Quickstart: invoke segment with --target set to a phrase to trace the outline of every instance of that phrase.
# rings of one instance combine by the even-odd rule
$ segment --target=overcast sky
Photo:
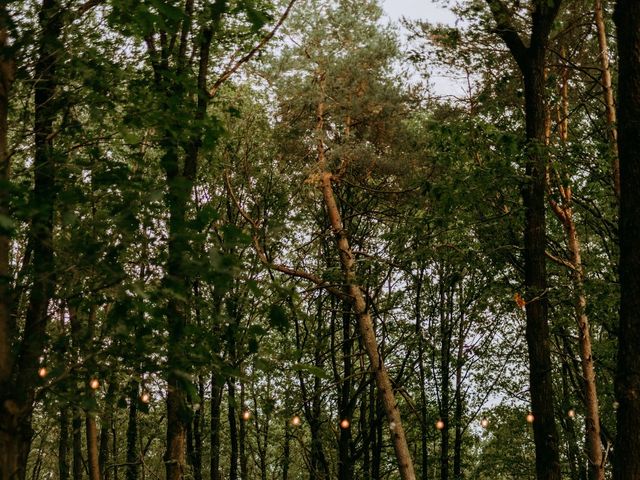
[[[432,0],[383,0],[382,5],[387,15],[393,20],[397,20],[403,16],[413,19],[423,19],[435,23],[442,23],[453,24],[455,21],[455,17],[452,12],[435,4]]]

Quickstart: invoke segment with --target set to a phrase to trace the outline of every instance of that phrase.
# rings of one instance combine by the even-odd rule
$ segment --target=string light
[[[45,367],[41,367],[38,371],[38,373],[39,377],[44,378],[48,375],[48,372],[46,368]]]
[[[141,395],[140,399],[142,403],[148,404],[150,401],[150,395],[146,392],[145,392]]]
[[[487,428],[489,424],[489,420],[485,417],[483,417],[480,422],[481,427],[483,428]]]
[[[528,413],[526,417],[526,421],[529,423],[533,423],[535,418],[533,414],[531,413],[532,412]]]
[[[294,426],[298,426],[301,424],[301,420],[299,416],[298,415],[294,415],[291,420],[291,424]]]
[[[569,409],[567,413],[568,417],[572,419],[575,417],[576,413],[574,409]]]
[[[436,429],[439,430],[443,430],[445,426],[445,424],[443,420],[439,419],[435,424]]]
[[[90,388],[94,390],[96,390],[100,387],[100,383],[98,379],[96,378],[92,378],[89,383]]]
[[[349,428],[350,426],[350,421],[347,419],[342,419],[340,423],[340,428],[344,429],[345,430]]]
[[[242,416],[243,420],[247,421],[249,420],[251,416],[251,412],[249,410],[245,409],[242,414]]]

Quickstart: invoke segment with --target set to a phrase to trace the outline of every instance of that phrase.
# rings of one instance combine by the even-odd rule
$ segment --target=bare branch
[[[267,43],[275,34],[288,16],[296,0],[290,0],[290,1],[282,15],[271,31],[265,35],[257,45],[245,55],[227,68],[214,83],[209,92],[210,97],[215,96],[217,92],[224,82],[230,78],[241,66],[253,58]]]

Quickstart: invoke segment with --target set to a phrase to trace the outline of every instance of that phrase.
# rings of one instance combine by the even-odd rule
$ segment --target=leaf
[[[514,295],[514,300],[518,306],[519,308],[524,309],[526,305],[526,302],[519,293],[516,292]]]
[[[273,327],[280,331],[286,331],[289,326],[289,321],[287,313],[283,307],[279,305],[274,304],[269,307],[269,324]]]
[[[329,379],[332,377],[322,369],[316,366],[299,363],[292,366],[294,371],[301,371],[309,373],[317,377],[324,379]]]

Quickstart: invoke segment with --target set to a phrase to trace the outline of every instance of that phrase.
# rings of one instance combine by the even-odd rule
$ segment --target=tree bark
[[[328,218],[335,237],[340,259],[342,271],[345,278],[346,288],[352,302],[352,307],[357,319],[363,345],[370,361],[391,431],[391,435],[401,480],[416,480],[412,461],[390,378],[379,352],[372,321],[363,292],[356,280],[355,269],[355,261],[335,198],[332,183],[332,174],[327,171],[324,149],[324,143],[322,138],[324,127],[324,103],[320,100],[317,111],[317,132],[319,136],[317,140],[318,163],[320,171],[320,185]],[[321,79],[321,89],[323,88]]]
[[[220,423],[221,401],[222,389],[217,382],[217,374],[212,372],[211,387],[211,403],[210,407],[211,411],[210,426],[210,480],[220,480]]]
[[[618,156],[617,133],[617,118],[616,111],[609,60],[608,42],[607,40],[603,9],[602,0],[594,0],[594,16],[598,39],[599,49],[599,56],[601,72],[601,81],[603,92],[603,96],[605,107],[605,117],[608,137],[612,155],[612,173],[614,184],[614,193],[619,200],[620,194],[620,169]]]
[[[69,480],[70,467],[69,466],[69,411],[67,407],[63,406],[60,411],[59,424],[60,433],[59,433],[58,456],[58,464],[59,480]]]
[[[227,381],[228,393],[228,415],[230,448],[229,473],[229,480],[238,480],[238,433],[237,420],[238,416],[236,412],[235,379],[231,378]]]
[[[77,407],[73,409],[72,429],[73,459],[73,480],[83,480],[83,465],[84,461],[82,455],[82,419],[80,411]]]
[[[92,412],[87,412],[85,416],[86,432],[87,455],[89,471],[89,480],[101,480],[101,474],[99,466],[99,459],[98,436],[96,421],[95,416]]]
[[[616,377],[616,395],[619,406],[617,413],[617,438],[615,446],[614,480],[637,480],[640,476],[640,392],[640,305],[640,249],[637,242],[640,237],[640,21],[640,2],[633,0],[618,0],[615,13],[617,31],[619,63],[618,86],[618,143],[620,163],[620,185],[621,189],[619,225],[620,239],[620,263],[619,267],[621,295],[618,358]]]
[[[138,449],[138,422],[137,417],[139,390],[139,385],[136,380],[132,380],[130,386],[129,399],[128,422],[126,436],[127,440],[126,469],[125,480],[138,480],[140,459],[140,453]]]
[[[545,133],[545,60],[547,45],[552,26],[560,7],[561,0],[536,0],[532,14],[532,28],[528,46],[526,46],[512,24],[510,13],[499,0],[487,0],[497,25],[496,32],[504,41],[518,65],[524,81],[527,154],[525,170],[526,178],[522,188],[523,205],[525,210],[524,253],[525,274],[524,279],[526,307],[526,335],[529,357],[531,407],[534,418],[533,426],[536,455],[536,473],[538,480],[559,480],[561,476],[557,430],[554,415],[554,400],[548,317],[547,281],[545,252],[546,244],[545,200],[546,182],[546,157],[544,153]]]
[[[52,133],[57,110],[54,100],[57,88],[57,76],[56,71],[60,49],[59,39],[62,27],[62,14],[58,0],[43,0],[38,19],[41,31],[34,71],[34,154],[33,158],[34,184],[31,207],[33,211],[28,240],[33,247],[32,282],[24,327],[15,364],[11,359],[11,347],[17,333],[12,325],[8,279],[8,250],[2,247],[9,245],[6,232],[0,232],[0,380],[0,478],[24,480],[26,473],[26,465],[32,437],[32,412],[38,376],[39,360],[44,350],[49,303],[55,288],[55,268],[53,246],[54,203],[56,198],[55,179],[56,172]],[[8,96],[13,77],[13,59],[5,57],[7,49],[3,49],[0,67],[0,180],[9,179],[9,158],[7,152],[7,118],[9,106]],[[0,10],[0,45],[7,46],[9,20],[5,5]],[[8,200],[6,188],[2,185],[4,192],[0,198],[0,209],[6,209]]]

